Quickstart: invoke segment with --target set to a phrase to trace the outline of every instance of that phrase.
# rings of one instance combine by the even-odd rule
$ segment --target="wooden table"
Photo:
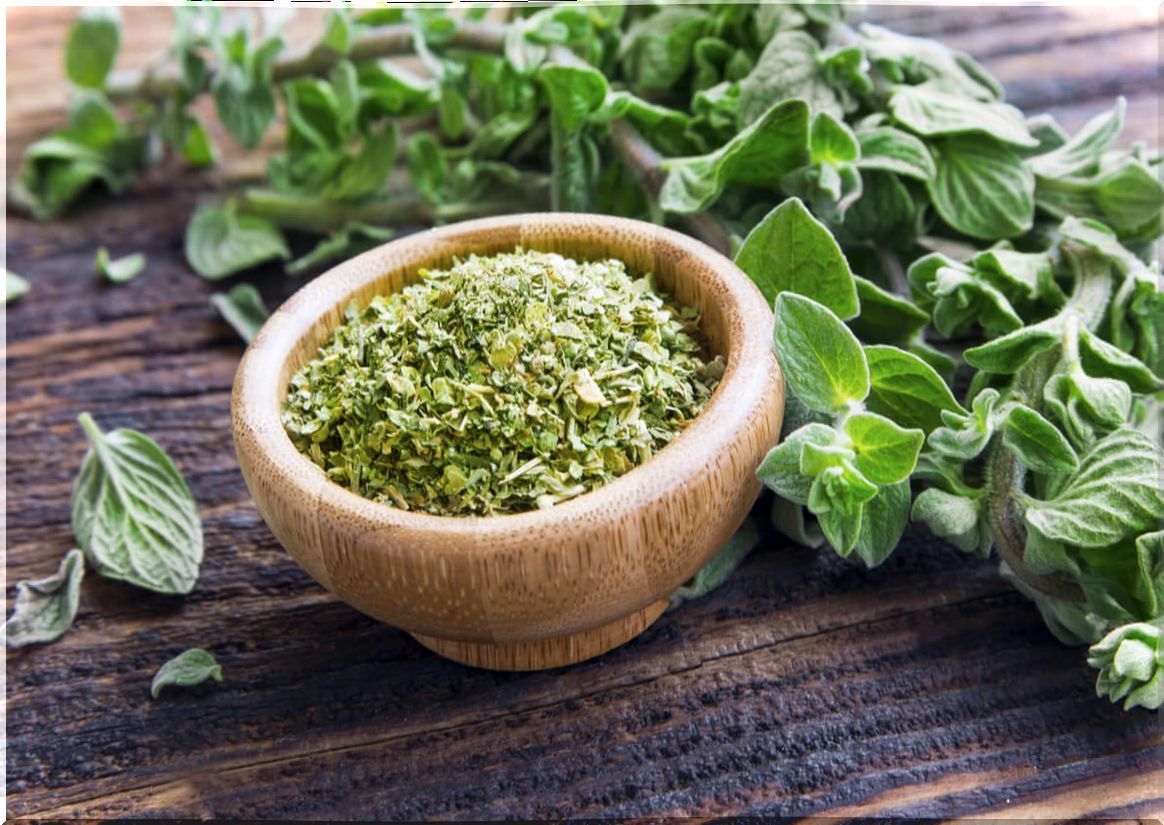
[[[76,625],[59,643],[8,654],[7,786],[10,815],[21,817],[451,818],[750,814],[1059,817],[1160,815],[1164,810],[1164,739],[1157,714],[1125,712],[1094,696],[1094,677],[1080,649],[1064,648],[1049,635],[1033,606],[1000,580],[994,563],[976,560],[916,532],[880,570],[868,571],[770,538],[721,591],[666,615],[638,640],[593,662],[555,672],[504,674],[468,669],[433,656],[402,633],[358,614],[322,590],[284,554],[258,516],[236,467],[229,431],[229,390],[242,346],[206,304],[215,287],[191,274],[181,256],[183,224],[206,185],[193,176],[164,181],[155,175],[128,196],[51,224],[8,219],[8,266],[31,280],[33,292],[8,309],[7,596],[17,580],[48,574],[72,545],[69,492],[85,446],[74,417],[87,408],[104,427],[134,426],[157,438],[185,471],[205,522],[206,558],[199,587],[185,599],[156,596],[89,575]],[[1120,92],[1130,97],[1129,136],[1156,141],[1157,10],[994,7],[930,12],[902,6],[872,12],[900,29],[937,34],[983,58],[1025,109],[1054,111],[1073,129]],[[62,97],[52,75],[68,9],[9,9],[9,170],[28,136],[51,126]],[[147,685],[161,661],[190,646],[208,646],[224,666],[224,684],[149,701]],[[126,287],[106,288],[91,272],[98,244],[149,254],[148,272]],[[273,268],[256,280],[270,305],[288,296],[298,285]],[[130,63],[149,53],[135,24],[168,11],[128,11]]]

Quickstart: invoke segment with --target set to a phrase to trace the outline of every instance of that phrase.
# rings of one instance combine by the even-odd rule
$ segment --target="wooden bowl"
[[[773,315],[756,287],[729,259],[685,235],[639,221],[585,214],[539,214],[498,217],[455,224],[398,239],[341,264],[305,286],[272,315],[250,346],[237,371],[232,398],[233,433],[240,466],[262,516],[289,553],[326,588],[357,609],[409,632],[426,647],[460,662],[493,669],[520,670],[554,667],[584,660],[624,643],[647,628],[665,609],[667,597],[715,554],[742,522],[761,488],[753,473],[768,449],[777,442],[783,417],[784,383],[771,346]],[[281,425],[281,408],[291,376],[330,338],[350,300],[364,306],[374,296],[403,288],[421,267],[446,267],[455,256],[511,251],[518,246],[581,258],[616,257],[637,273],[653,272],[660,286],[685,304],[698,307],[711,352],[726,356],[727,370],[704,411],[672,442],[643,464],[608,485],[548,509],[485,517],[447,517],[404,511],[368,500],[327,479],[323,471],[295,448]]]

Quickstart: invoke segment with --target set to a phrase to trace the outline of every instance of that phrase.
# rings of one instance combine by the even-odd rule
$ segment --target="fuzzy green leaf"
[[[933,158],[923,142],[912,134],[889,126],[883,126],[857,133],[860,146],[860,158],[857,163],[859,169],[873,169],[891,172],[925,182],[932,180],[937,173]]]
[[[675,591],[670,597],[670,607],[673,608],[684,602],[700,598],[725,583],[730,576],[756,547],[759,537],[755,521],[749,516],[723,547],[686,584]]]
[[[907,429],[900,427],[888,418],[872,413],[858,413],[845,420],[844,431],[850,438],[856,455],[855,466],[868,479],[878,485],[888,485],[895,484],[907,478],[914,468],[925,437],[921,429]]]
[[[1015,237],[1028,231],[1034,223],[1034,176],[1012,149],[1001,143],[979,136],[955,136],[936,141],[932,146],[937,162],[937,173],[933,181],[927,183],[927,190],[939,215],[953,228],[973,237],[990,240]]]
[[[1029,134],[1024,117],[1018,109],[1005,103],[976,101],[961,95],[943,92],[929,84],[918,86],[905,86],[895,89],[888,103],[889,109],[895,119],[913,132],[926,137],[934,137],[972,133],[988,136],[999,142],[1019,147],[1033,148],[1038,146],[1038,141]]]
[[[862,402],[869,393],[869,372],[861,346],[854,335],[834,313],[826,307],[810,299],[791,292],[782,292],[776,300],[774,333],[776,353],[789,386],[799,399],[810,408],[823,412],[835,412],[852,402]]]
[[[189,594],[197,580],[203,552],[202,524],[187,484],[168,455],[151,438],[131,429],[119,429],[103,434],[87,412],[77,418],[90,443],[73,489],[72,529],[92,568],[100,574],[164,594]]]
[[[69,551],[61,562],[57,572],[45,578],[17,583],[17,593],[13,613],[5,624],[6,646],[11,649],[52,642],[61,637],[72,626],[79,604],[80,588],[84,572],[84,563],[81,551],[74,549]]]
[[[157,700],[163,688],[170,686],[177,686],[181,687],[197,685],[211,679],[217,682],[222,682],[222,670],[211,653],[199,648],[193,648],[178,655],[163,664],[153,678],[150,688],[150,697]]]
[[[928,434],[942,425],[942,411],[966,415],[966,411],[956,401],[948,386],[931,366],[915,355],[892,346],[875,345],[864,347],[870,373],[871,389],[867,405],[870,411],[886,416],[902,426],[921,429]]]
[[[230,208],[203,206],[196,211],[187,227],[185,239],[185,255],[192,268],[205,279],[218,280],[270,260],[288,258],[290,254],[282,235],[274,225],[261,218],[237,214]]]
[[[1164,496],[1160,489],[1160,452],[1158,447],[1141,432],[1124,428],[1116,431],[1095,444],[1083,457],[1078,471],[1051,500],[1031,500],[1025,514],[1027,524],[1047,538],[1083,547],[1100,547],[1153,528],[1164,515]]]
[[[1091,174],[1097,169],[1102,155],[1112,144],[1122,130],[1126,108],[1126,100],[1120,96],[1111,112],[1098,114],[1090,120],[1071,138],[1058,148],[1030,159],[1028,164],[1037,176],[1053,178]]]
[[[908,479],[895,484],[881,487],[876,495],[864,504],[858,536],[854,549],[858,557],[870,568],[880,565],[899,543],[909,522],[910,514],[911,494]]]
[[[987,556],[992,545],[991,534],[983,513],[981,499],[949,493],[936,487],[924,490],[917,496],[912,509],[912,520],[927,524],[934,534],[950,542],[964,552]]]
[[[840,248],[826,227],[813,217],[800,200],[793,198],[783,202],[764,217],[749,234],[735,257],[735,262],[757,285],[767,301],[772,304],[781,293],[787,291],[806,296],[827,307],[842,318],[850,318],[857,314],[859,305],[854,277]]]
[[[257,289],[249,284],[239,284],[226,293],[219,293],[212,296],[209,302],[218,313],[239,335],[247,343],[252,341],[270,315]]]
[[[1058,428],[1036,411],[1022,404],[1012,407],[1003,424],[1003,435],[1004,443],[1028,469],[1044,474],[1073,472],[1078,466],[1078,457],[1071,445]]]
[[[756,472],[757,477],[769,488],[784,498],[801,505],[807,504],[813,477],[801,472],[801,461],[803,449],[806,444],[828,446],[837,442],[838,434],[833,428],[820,423],[809,423],[784,438],[782,442],[770,450]]]

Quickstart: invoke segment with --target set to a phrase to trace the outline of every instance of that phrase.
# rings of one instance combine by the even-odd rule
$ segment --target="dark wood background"
[[[196,177],[154,173],[128,196],[44,225],[8,216],[7,265],[30,280],[33,292],[7,309],[7,594],[10,608],[17,580],[49,574],[73,541],[68,518],[71,485],[85,446],[74,417],[87,408],[104,427],[131,426],[151,434],[172,454],[189,481],[205,522],[206,558],[199,587],[185,599],[155,596],[90,575],[74,629],[54,645],[9,653],[7,661],[7,811],[17,817],[445,818],[769,814],[1053,817],[1160,816],[1164,810],[1164,737],[1157,714],[1125,712],[1096,697],[1083,650],[1063,647],[1045,629],[1034,607],[1001,581],[992,562],[977,561],[917,532],[879,569],[871,572],[770,538],[722,590],[666,616],[629,645],[582,666],[542,673],[502,674],[468,669],[437,658],[402,633],[358,614],[321,589],[284,554],[258,516],[237,469],[229,432],[229,389],[242,346],[206,304],[215,287],[189,272],[180,253],[184,222],[209,183]],[[1122,92],[1130,101],[1127,137],[1158,143],[1159,22],[1156,8],[925,8],[872,8],[870,17],[905,30],[936,35],[982,58],[1027,111],[1051,110],[1074,129]],[[64,94],[57,57],[71,9],[8,9],[8,170],[27,141],[58,123]],[[225,670],[225,683],[149,701],[148,684],[160,662],[193,645],[212,649]],[[139,64],[165,40],[168,9],[127,9],[125,64]],[[117,254],[143,250],[150,257],[146,273],[126,287],[106,287],[91,272],[95,247],[104,244]],[[273,268],[254,280],[273,306],[299,285]]]

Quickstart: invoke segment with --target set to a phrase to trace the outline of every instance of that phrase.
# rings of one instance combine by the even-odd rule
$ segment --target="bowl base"
[[[560,667],[581,662],[604,653],[629,641],[647,629],[667,608],[668,600],[659,600],[640,610],[593,629],[532,642],[496,643],[481,643],[450,640],[419,634],[411,634],[415,640],[433,652],[459,663],[486,669],[508,671],[531,671]]]

